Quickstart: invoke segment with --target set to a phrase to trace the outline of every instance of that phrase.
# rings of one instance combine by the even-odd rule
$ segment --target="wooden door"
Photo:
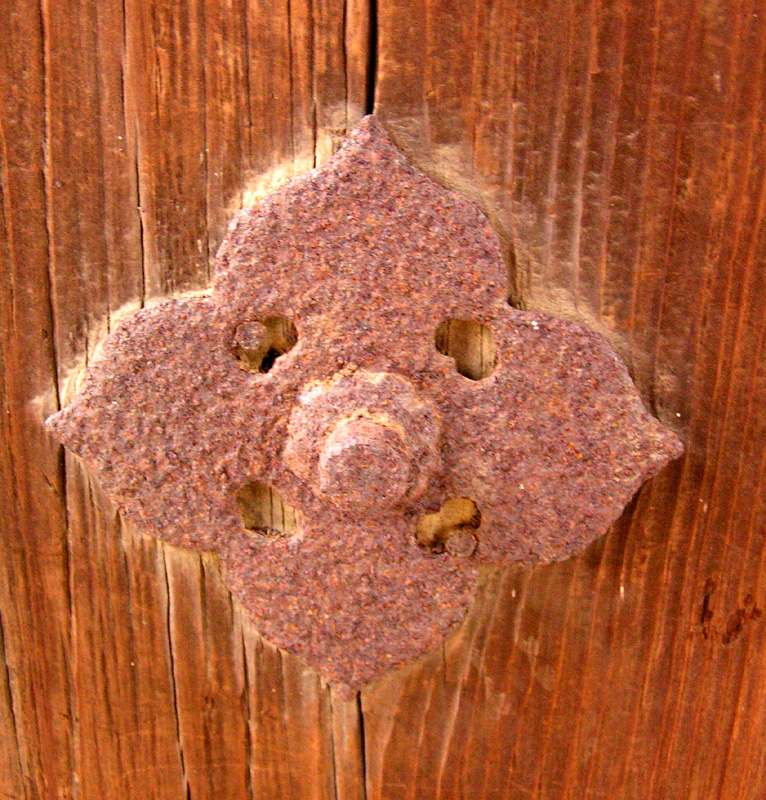
[[[0,11],[0,323],[0,796],[7,798],[341,800],[588,798],[757,800],[766,796],[766,644],[764,562],[766,531],[766,5],[762,0],[345,0],[5,0]],[[515,304],[576,319],[604,333],[625,360],[648,407],[685,439],[687,455],[644,488],[610,532],[577,558],[548,566],[487,571],[467,622],[438,651],[366,688],[353,702],[341,699],[298,659],[260,639],[220,581],[215,559],[164,547],[124,523],[82,465],[45,434],[41,421],[71,395],[75,377],[123,310],[208,284],[212,259],[231,212],[276,183],[326,160],[355,121],[373,109],[401,149],[423,170],[484,206],[508,249]]]

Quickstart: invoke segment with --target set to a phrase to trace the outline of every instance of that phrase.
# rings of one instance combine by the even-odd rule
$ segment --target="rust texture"
[[[255,207],[236,214],[218,254],[212,294],[204,297],[167,300],[133,314],[106,339],[72,404],[48,420],[48,428],[92,467],[123,513],[147,531],[172,544],[219,552],[228,585],[269,640],[306,658],[322,675],[351,691],[388,669],[433,648],[465,616],[481,563],[550,561],[571,555],[605,532],[641,484],[682,452],[679,440],[646,412],[625,368],[602,337],[582,327],[541,314],[515,310],[506,303],[506,271],[495,235],[480,209],[422,175],[395,149],[375,119],[366,118],[327,165],[289,183]],[[447,319],[479,321],[493,332],[497,364],[483,380],[466,379],[435,346],[435,330]],[[255,482],[271,487],[300,512],[298,528],[278,538],[244,528],[237,498],[240,489]],[[444,525],[427,518],[440,546],[429,549],[415,533],[419,522],[456,498],[469,498],[468,525],[457,526],[452,547]],[[285,318],[295,324],[297,342],[275,332],[275,321]],[[243,365],[243,354],[258,352],[258,362]]]

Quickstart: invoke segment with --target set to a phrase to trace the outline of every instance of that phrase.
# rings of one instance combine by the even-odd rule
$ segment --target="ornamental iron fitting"
[[[88,463],[123,513],[141,529],[175,545],[219,553],[226,582],[266,638],[303,658],[346,692],[437,646],[466,614],[481,564],[550,561],[576,554],[608,528],[643,482],[683,452],[679,439],[646,412],[624,366],[601,336],[581,326],[508,306],[505,298],[506,270],[495,233],[478,207],[431,181],[406,161],[373,118],[367,117],[326,165],[290,182],[257,205],[235,215],[217,256],[212,294],[202,297],[166,300],[132,314],[106,338],[73,403],[47,421],[48,429]]]

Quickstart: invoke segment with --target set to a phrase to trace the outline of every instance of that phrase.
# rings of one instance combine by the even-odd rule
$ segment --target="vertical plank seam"
[[[174,717],[176,737],[185,791],[185,797],[189,800],[191,793],[180,728],[180,719],[178,695],[178,686],[176,677],[175,658],[171,619],[171,594],[165,545],[158,542],[162,559],[166,593],[166,605],[165,614],[171,684],[172,684],[173,711]]]
[[[206,696],[215,694],[212,690],[216,685],[215,676],[212,671],[213,653],[214,646],[210,641],[211,633],[210,606],[208,586],[209,572],[207,564],[206,554],[195,554],[195,560],[198,564],[198,569],[200,589],[200,630],[202,637],[203,658],[205,670]],[[203,718],[202,735],[206,766],[208,767],[214,763],[213,748],[211,738],[211,719],[207,706]],[[215,781],[212,770],[208,768],[205,772],[209,797],[215,797],[216,791]],[[232,609],[232,599],[229,591],[229,608]]]
[[[51,132],[50,46],[48,18],[48,0],[41,0],[39,5],[42,57],[41,61],[43,89],[43,149],[42,172],[45,200],[45,222],[47,253],[48,258],[45,273],[49,321],[51,329],[51,349],[53,377],[57,409],[61,409],[61,392],[59,384],[59,356],[57,344],[57,333],[59,326],[55,300],[55,256],[53,231],[51,225],[53,202],[51,186],[51,173],[52,169],[50,140]],[[64,636],[68,635],[63,656],[65,674],[67,714],[72,726],[67,739],[69,754],[69,776],[71,795],[76,798],[78,779],[76,757],[79,726],[77,717],[72,667],[70,660],[75,620],[71,589],[73,567],[69,543],[69,515],[67,491],[66,457],[63,448],[57,445],[59,481],[63,492],[62,512],[63,532],[62,543],[64,577],[64,589],[68,626]]]
[[[105,296],[107,332],[111,331],[111,271],[108,267],[109,260],[108,239],[108,229],[107,214],[103,212],[101,216],[105,263]],[[101,177],[98,190],[101,209],[105,210],[107,206],[106,187],[107,162],[106,157],[107,144],[104,135],[104,125],[100,123],[97,127],[96,137],[100,146],[100,155]],[[94,82],[94,98],[99,122],[102,123],[104,111],[102,97],[101,83],[98,76]],[[91,22],[93,29],[95,58],[99,60],[100,48],[98,13],[92,6]],[[86,365],[89,355],[86,349]]]
[[[138,115],[134,115],[132,127],[130,123],[128,108],[129,77],[130,65],[128,37],[128,15],[127,6],[128,0],[122,0],[121,4],[123,20],[123,52],[120,66],[123,120],[127,147],[130,128],[133,127],[134,167],[136,212],[139,230],[141,272],[140,307],[144,307],[146,303],[147,269],[146,258],[147,249],[142,194],[140,160],[141,150],[139,134]]]
[[[345,123],[344,127],[346,132],[348,131],[349,121],[349,76],[348,61],[347,28],[348,4],[351,0],[344,0],[342,7],[341,32],[342,46],[342,67],[344,78],[344,96],[345,118]]]
[[[127,102],[127,83],[126,76],[128,60],[127,29],[127,19],[126,0],[121,0],[122,20],[122,51],[120,61],[120,97],[125,149],[130,147]],[[139,231],[139,238],[141,249],[141,271],[142,275],[140,305],[144,305],[144,282],[143,251],[143,228],[140,213],[138,209],[140,201],[137,194],[135,198],[136,209]],[[111,332],[111,315],[107,320],[107,331]],[[138,176],[136,168],[136,193],[138,193]]]
[[[345,798],[340,799],[338,793],[338,765],[336,755],[335,726],[335,710],[332,693],[329,685],[325,685],[324,688],[328,698],[330,713],[329,729],[331,762],[333,797],[334,800],[345,800]]]
[[[518,57],[516,43],[519,37],[519,19],[518,6],[514,4],[511,41],[512,41],[511,71],[509,79],[511,89],[510,100],[509,143],[505,176],[510,191],[507,203],[508,217],[512,222],[507,235],[508,259],[506,298],[509,305],[520,310],[525,308],[522,282],[516,257],[517,249],[517,226],[514,221],[514,184],[516,180],[516,166],[517,150],[516,145],[519,128],[517,124],[518,96]],[[501,231],[505,226],[497,224],[494,229]]]
[[[368,56],[366,82],[365,114],[373,114],[375,110],[375,104],[378,78],[379,64],[379,12],[377,0],[369,0],[368,10],[369,18],[368,49]]]
[[[145,307],[147,298],[147,264],[146,255],[147,251],[146,242],[146,231],[144,221],[145,211],[143,205],[143,195],[141,181],[141,170],[140,166],[141,156],[140,138],[138,121],[137,118],[133,121],[135,149],[135,158],[134,160],[138,214],[140,233],[141,261],[141,291],[140,304],[142,308]]]
[[[39,10],[41,30],[43,96],[44,94],[42,177],[46,204],[44,217],[45,221],[47,260],[45,275],[46,281],[45,290],[48,303],[48,314],[51,331],[51,350],[53,365],[53,385],[55,392],[57,410],[61,410],[61,398],[59,384],[59,356],[56,338],[57,320],[54,298],[54,288],[55,284],[54,269],[53,233],[51,227],[51,210],[53,203],[50,182],[51,161],[50,156],[50,98],[48,52],[48,28],[45,9],[47,5],[47,0],[40,0]]]
[[[253,751],[252,716],[252,708],[248,656],[247,640],[245,634],[245,621],[242,617],[242,610],[240,605],[240,632],[242,647],[243,683],[244,698],[243,709],[246,721],[245,732],[246,775],[245,780],[248,800],[254,800],[254,791],[252,771]]]
[[[362,778],[362,800],[368,800],[368,785],[367,762],[365,734],[365,723],[363,707],[361,696],[361,690],[356,695],[357,714],[359,722],[359,737],[360,755]]]

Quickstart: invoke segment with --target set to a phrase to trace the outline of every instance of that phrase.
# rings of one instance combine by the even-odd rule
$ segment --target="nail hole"
[[[242,487],[237,493],[236,497],[240,512],[243,526],[248,531],[270,538],[286,538],[294,535],[299,531],[301,520],[299,511],[283,501],[279,494],[267,484],[259,482],[253,482]]]
[[[439,554],[446,552],[458,556],[471,556],[479,545],[476,533],[481,523],[481,514],[475,502],[464,497],[446,499],[439,511],[423,515],[416,525],[415,536],[418,545],[428,552]]]
[[[497,365],[497,352],[494,337],[491,330],[487,325],[471,320],[447,319],[437,327],[435,335],[435,346],[439,352],[454,359],[457,371],[462,375],[472,380],[480,380],[491,375]]]
[[[269,317],[262,320],[255,320],[244,322],[237,327],[233,339],[236,360],[241,368],[252,373],[263,374],[269,372],[279,357],[290,351],[297,342],[298,336],[296,327],[292,321],[283,317]]]

